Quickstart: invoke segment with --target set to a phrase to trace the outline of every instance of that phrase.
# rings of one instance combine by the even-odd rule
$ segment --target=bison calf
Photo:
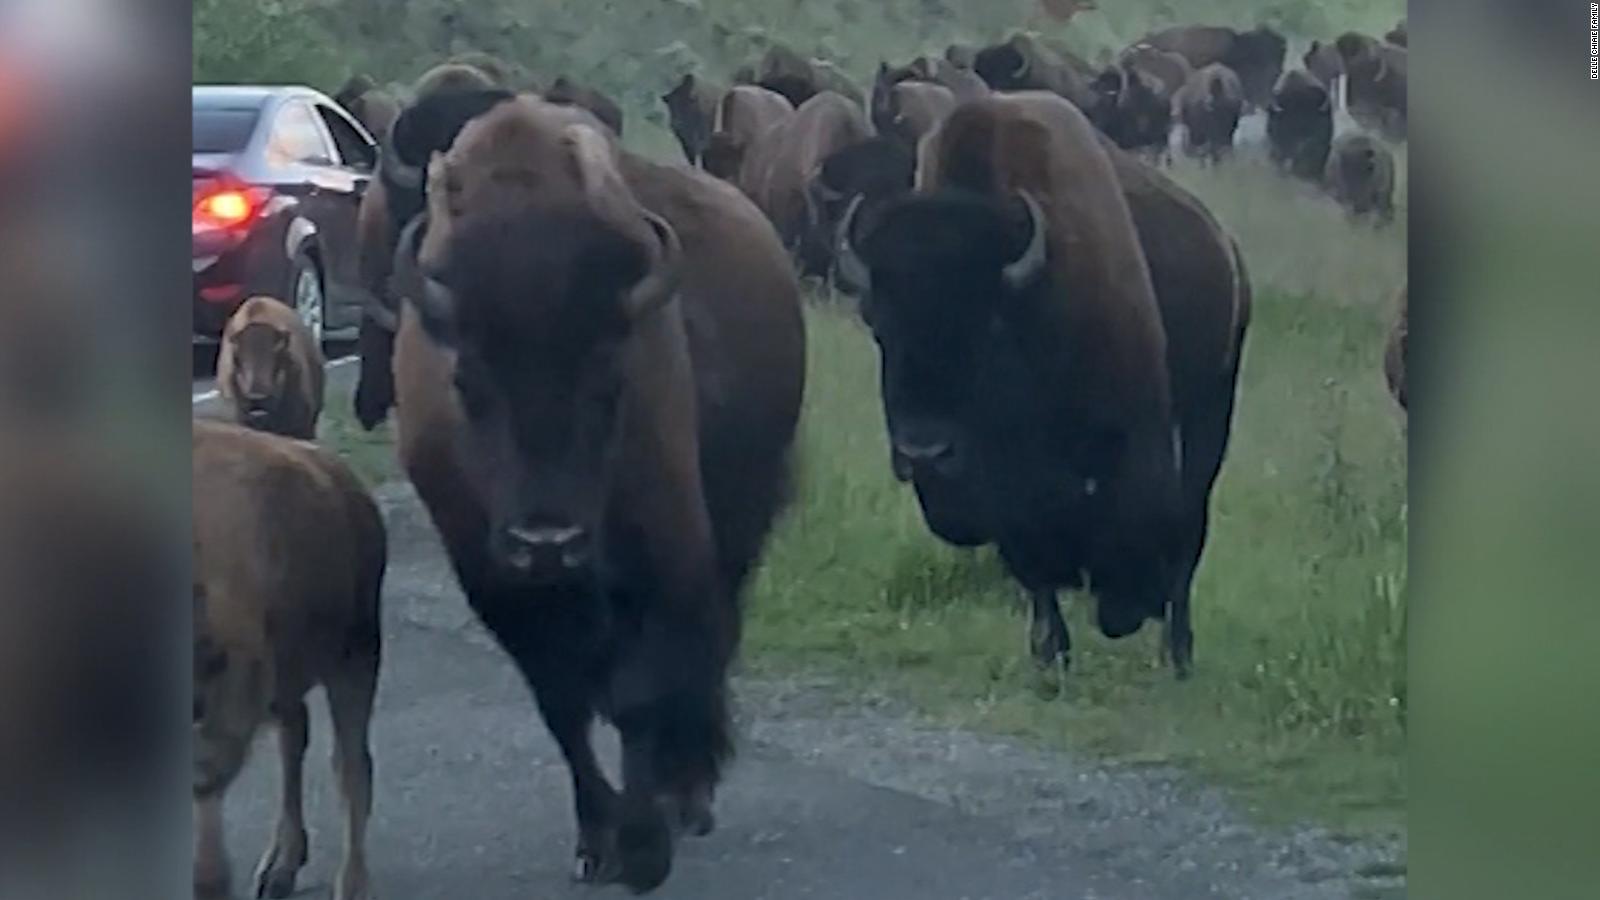
[[[251,428],[304,439],[313,439],[324,400],[325,359],[311,332],[290,307],[270,297],[258,296],[245,301],[229,320],[223,332],[217,368],[218,391],[236,422]]]
[[[1331,196],[1353,216],[1360,218],[1370,218],[1380,223],[1392,222],[1395,164],[1391,150],[1367,134],[1348,134],[1340,137],[1334,144],[1326,168],[1326,186]]]
[[[385,566],[386,536],[378,510],[353,473],[333,456],[309,444],[217,422],[197,420],[193,424],[194,784],[196,827],[195,889],[198,897],[226,897],[229,879],[221,822],[224,792],[242,768],[257,730],[270,717],[278,726],[282,781],[279,821],[255,874],[254,897],[290,897],[308,850],[301,805],[303,759],[308,739],[307,691],[320,684],[326,689],[334,732],[334,760],[345,813],[345,853],[334,892],[335,900],[365,900],[370,897],[363,842],[371,804],[372,768],[368,736],[379,665],[379,598]]]

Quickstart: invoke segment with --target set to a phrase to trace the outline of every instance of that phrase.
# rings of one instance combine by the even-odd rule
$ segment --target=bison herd
[[[1395,163],[1385,143],[1365,133],[1332,138],[1335,100],[1387,141],[1405,133],[1404,24],[1381,41],[1352,33],[1308,50],[1304,67],[1283,71],[1286,40],[1270,29],[1176,28],[1151,34],[1099,67],[1030,34],[881,67],[864,93],[833,65],[776,47],[725,87],[691,73],[660,96],[688,165],[658,163],[622,147],[623,111],[602,93],[564,77],[538,89],[496,60],[460,59],[428,71],[400,103],[356,79],[338,97],[381,141],[380,167],[359,214],[361,273],[375,300],[361,322],[357,417],[369,430],[393,413],[399,460],[436,526],[467,602],[525,679],[572,775],[577,878],[650,890],[668,878],[678,838],[712,830],[714,793],[733,748],[727,677],[740,641],[743,591],[791,494],[807,357],[801,277],[823,277],[851,296],[878,346],[890,469],[913,489],[930,532],[954,546],[992,545],[1031,601],[1030,652],[1042,665],[1065,666],[1071,647],[1057,592],[1084,588],[1097,599],[1099,631],[1120,639],[1157,620],[1176,676],[1192,671],[1191,585],[1206,542],[1211,492],[1226,454],[1251,308],[1251,283],[1238,246],[1201,202],[1160,170],[1178,126],[1184,152],[1212,162],[1231,154],[1240,118],[1264,108],[1271,158],[1289,174],[1318,182],[1355,214],[1390,217]],[[307,854],[300,796],[309,688],[328,689],[347,824],[337,900],[368,897],[363,841],[372,785],[367,733],[377,672],[385,532],[373,502],[343,463],[310,443],[322,404],[322,357],[286,307],[262,297],[244,305],[224,334],[219,387],[238,424],[194,424],[197,893],[226,891],[219,802],[259,724],[277,724],[284,779],[280,824],[255,876],[257,896],[288,896]],[[589,735],[597,717],[621,733],[621,786],[601,772]],[[1385,377],[1404,405],[1404,317],[1384,357]]]

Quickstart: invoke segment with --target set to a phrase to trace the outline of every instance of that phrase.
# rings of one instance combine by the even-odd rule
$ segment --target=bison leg
[[[359,374],[354,396],[354,407],[358,421],[365,430],[371,431],[383,421],[394,404],[396,391],[392,369],[395,335],[391,330],[373,321],[370,315],[364,315],[360,323],[358,334]]]
[[[230,879],[228,862],[224,842],[222,816],[223,796],[220,791],[209,796],[195,799],[195,818],[196,838],[193,880],[195,897],[199,900],[225,900],[229,895]]]
[[[1064,669],[1070,666],[1070,637],[1060,610],[1055,590],[1047,589],[1030,589],[1031,609],[1029,632],[1030,646],[1033,657],[1039,665],[1049,667],[1059,665]]]
[[[298,872],[307,862],[307,838],[303,815],[303,780],[304,758],[308,742],[308,712],[304,701],[295,701],[279,712],[277,725],[281,772],[280,810],[274,836],[256,868],[254,880],[256,898],[286,898],[294,893]]]
[[[658,764],[658,745],[666,729],[656,723],[657,714],[633,717],[620,727],[622,732],[624,789],[621,818],[617,836],[618,857],[621,864],[621,880],[636,892],[648,891],[662,884],[671,872],[673,852],[673,836],[660,802],[663,791]]]
[[[571,774],[578,836],[574,859],[573,878],[579,882],[598,883],[615,879],[621,873],[615,851],[615,813],[617,798],[615,791],[600,769],[591,743],[590,730],[594,714],[586,682],[580,673],[547,671],[540,677],[530,677],[542,717],[561,751]]]
[[[336,881],[335,900],[367,900],[371,897],[365,853],[365,840],[372,799],[373,764],[370,749],[369,735],[378,671],[377,654],[362,654],[326,685],[334,734],[333,763],[344,811],[344,856]]]

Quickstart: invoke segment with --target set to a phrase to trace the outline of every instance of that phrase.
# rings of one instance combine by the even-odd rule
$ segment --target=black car
[[[358,207],[376,168],[377,148],[369,133],[330,98],[310,88],[287,86],[194,86],[193,91],[193,331],[196,341],[215,341],[229,317],[246,298],[262,293],[291,304],[319,339],[357,327],[365,293],[358,280],[355,233]]]

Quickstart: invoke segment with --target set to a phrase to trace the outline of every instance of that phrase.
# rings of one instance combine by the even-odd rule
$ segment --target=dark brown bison
[[[873,221],[879,208],[912,190],[916,165],[916,146],[897,138],[878,135],[836,150],[824,160],[812,182],[811,189],[818,220],[815,226],[820,240],[824,237],[836,243],[844,220],[851,218],[863,222]],[[859,285],[843,276],[835,278],[835,283],[844,293],[859,294]],[[832,259],[837,265],[837,254]]]
[[[805,58],[786,46],[775,43],[769,48],[756,68],[754,83],[784,96],[797,108],[819,92],[832,90],[864,107],[867,101],[862,92],[848,76],[831,63],[823,60]]]
[[[1115,61],[1125,67],[1136,69],[1159,80],[1168,96],[1174,96],[1187,84],[1195,69],[1182,55],[1172,51],[1163,50],[1147,44],[1135,44],[1122,52]]]
[[[1301,58],[1306,70],[1315,77],[1337,98],[1338,79],[1344,76],[1344,65],[1336,47],[1331,43],[1313,40]]]
[[[1406,21],[1403,17],[1398,22],[1395,27],[1385,34],[1384,39],[1389,43],[1401,47],[1407,47],[1408,43]]]
[[[1346,77],[1346,99],[1351,116],[1365,127],[1383,134],[1393,140],[1405,140],[1407,127],[1407,50],[1355,32],[1347,32],[1336,40],[1334,45],[1340,55]]]
[[[1159,79],[1137,68],[1120,64],[1115,64],[1098,75],[1090,85],[1095,99],[1088,107],[1082,107],[1094,124],[1120,147],[1155,159],[1168,156],[1172,119],[1173,100]]]
[[[872,131],[863,110],[851,101],[828,90],[812,97],[776,126],[762,133],[744,157],[737,184],[771,220],[784,244],[795,251],[803,274],[824,276],[832,266],[833,243],[822,208],[827,202],[813,190],[813,179],[823,160],[836,150],[871,137]]]
[[[703,155],[711,137],[717,108],[727,89],[698,77],[693,73],[688,73],[668,92],[661,97],[668,111],[672,131],[682,147],[687,161],[692,165],[701,166]]]
[[[1056,93],[1084,109],[1090,108],[1096,99],[1089,83],[1098,73],[1082,59],[1057,52],[1030,34],[1017,32],[1004,42],[980,50],[974,60],[973,70],[992,89],[998,91],[1042,90]]]
[[[973,45],[960,43],[952,43],[946,49],[944,58],[953,65],[962,70],[973,71],[980,48]]]
[[[1196,200],[1095,132],[1078,109],[1056,97],[1032,92],[963,104],[930,139],[918,169],[916,194],[890,204],[870,223],[845,222],[841,265],[867,290],[860,309],[882,348],[884,402],[898,473],[912,480],[934,532],[969,543],[996,542],[1007,567],[1033,597],[1032,646],[1040,661],[1066,660],[1069,639],[1054,597],[1058,588],[1089,585],[1099,598],[1099,627],[1110,637],[1130,635],[1148,618],[1168,617],[1167,646],[1180,677],[1190,669],[1189,584],[1204,541],[1208,494],[1227,443],[1240,349],[1249,316],[1248,284],[1236,248]],[[1150,225],[1137,232],[1135,207]]]
[[[1235,71],[1243,84],[1247,101],[1254,107],[1268,104],[1274,86],[1282,73],[1287,49],[1287,42],[1281,34],[1264,25],[1248,31],[1239,31],[1227,27],[1194,25],[1174,27],[1150,34],[1138,42],[1181,54],[1196,69],[1215,63],[1222,63]]]
[[[925,82],[940,85],[948,89],[959,99],[967,99],[988,94],[989,86],[972,71],[960,67],[942,58],[922,56],[903,66],[892,67],[881,63],[875,84],[875,92],[878,83],[887,82],[892,84],[907,81]]]
[[[703,167],[708,173],[728,181],[737,183],[744,160],[749,150],[763,133],[794,115],[794,107],[782,95],[758,86],[738,84],[731,88],[723,97],[716,110],[712,132],[702,158]]]
[[[615,101],[597,89],[577,83],[565,76],[559,76],[543,94],[545,100],[553,104],[575,106],[587,110],[619,136],[623,134],[624,117],[621,109]]]
[[[951,91],[941,85],[918,80],[893,80],[893,72],[886,66],[881,66],[873,88],[871,112],[872,123],[879,135],[895,138],[912,147],[956,107],[957,98]]]
[[[388,360],[392,354],[398,302],[390,283],[397,243],[404,228],[425,210],[424,168],[433,153],[445,151],[466,120],[515,95],[495,85],[476,68],[452,64],[431,70],[418,84],[415,101],[398,117],[380,156],[378,174],[362,199],[357,222],[357,256],[362,282],[376,302],[367,306],[358,329],[358,346],[362,360],[354,401],[358,421],[369,431],[383,421],[393,401],[394,386]]]
[[[1391,394],[1403,412],[1407,412],[1407,362],[1408,340],[1408,287],[1402,284],[1398,295],[1396,316],[1391,327],[1385,348],[1383,363],[1385,379]]]
[[[659,886],[671,870],[675,829],[710,830],[712,793],[732,747],[725,682],[740,636],[739,594],[787,493],[804,376],[804,331],[795,276],[778,239],[759,211],[730,186],[686,167],[661,167],[617,150],[614,139],[590,114],[523,96],[470,121],[430,169],[428,216],[417,263],[424,282],[407,290],[396,356],[399,459],[435,521],[470,605],[524,675],[571,770],[578,827],[577,873],[588,880],[617,878],[637,891]],[[620,794],[607,782],[589,741],[596,713],[611,720],[622,733],[623,785]]]
[[[1381,224],[1391,222],[1394,216],[1393,197],[1395,185],[1395,162],[1392,152],[1372,136],[1352,132],[1334,140],[1326,167],[1325,184],[1330,195],[1354,217],[1369,218]]]
[[[196,814],[195,886],[198,897],[228,897],[229,868],[221,839],[224,792],[243,766],[255,734],[270,719],[277,725],[283,788],[275,834],[256,869],[252,897],[289,897],[307,857],[307,834],[301,810],[302,772],[309,727],[305,695],[318,685],[325,689],[333,726],[335,770],[345,815],[345,851],[333,891],[334,900],[369,900],[364,838],[372,800],[372,762],[368,736],[380,663],[380,596],[386,561],[386,536],[378,509],[353,472],[335,456],[311,444],[215,422],[196,420],[193,425],[194,787]]]
[[[396,99],[387,92],[377,87],[368,76],[352,75],[332,98],[363,126],[380,145],[386,140],[389,130],[399,113],[399,105]]]
[[[1333,130],[1332,100],[1328,89],[1316,78],[1304,70],[1296,69],[1285,73],[1274,92],[1273,100],[1268,110],[1267,130],[1270,158],[1283,170],[1300,178],[1321,183],[1331,146]]]
[[[237,424],[255,429],[308,440],[316,437],[316,425],[324,404],[325,359],[312,334],[296,313],[283,303],[271,297],[260,296],[248,298],[226,323],[220,344],[216,377],[219,394]]]
[[[1196,71],[1176,100],[1185,133],[1184,149],[1192,156],[1215,160],[1232,151],[1236,131],[1244,106],[1243,87],[1236,74],[1225,65],[1214,63]]]

